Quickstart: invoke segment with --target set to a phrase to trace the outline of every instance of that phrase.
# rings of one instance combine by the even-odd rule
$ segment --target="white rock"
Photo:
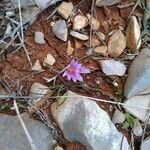
[[[117,109],[116,109],[113,115],[112,122],[115,124],[119,123],[123,123],[125,120],[125,116],[122,112]]]
[[[89,14],[87,14],[87,17],[89,21],[90,24],[91,22],[92,28],[95,32],[96,31],[99,29],[100,25],[99,21],[97,20],[96,20],[93,16],[91,21],[91,15]]]
[[[56,21],[52,28],[52,30],[56,37],[64,41],[68,40],[67,39],[68,34],[68,30],[65,20],[59,20],[57,21]]]
[[[145,139],[141,145],[141,149],[139,150],[149,150],[150,148],[150,137],[149,137]]]
[[[73,3],[72,2],[66,3],[68,2],[63,2],[59,5],[58,9],[58,13],[65,19],[69,19],[68,18],[71,14],[73,10]]]
[[[133,128],[133,134],[138,137],[141,137],[143,134],[143,130],[140,124],[139,124]]]
[[[39,44],[44,44],[45,43],[44,36],[43,32],[36,31],[35,34],[35,42]]]
[[[88,20],[85,16],[79,15],[78,15],[74,17],[73,22],[73,30],[79,30],[85,28],[88,24]]]
[[[32,104],[38,108],[45,103],[47,99],[51,96],[52,92],[48,87],[37,82],[34,82],[36,83],[32,84],[30,91],[30,98],[31,96],[30,103]]]
[[[64,150],[62,147],[58,146],[57,146],[53,149],[56,150]]]
[[[104,41],[105,39],[105,35],[101,32],[97,32],[97,36],[98,36],[100,40]]]
[[[125,105],[124,106],[125,110],[133,115],[142,121],[145,122],[147,121],[150,114],[150,112],[148,113],[147,109],[144,108],[148,108],[150,103],[150,95],[144,95],[142,96],[135,96],[128,99],[124,102]]]
[[[16,14],[12,11],[7,11],[5,16],[8,17],[12,17]]]
[[[100,64],[103,72],[107,75],[112,75],[123,76],[125,74],[126,70],[126,66],[122,63],[118,61],[116,61],[112,59],[110,60],[104,60],[100,61]]]
[[[46,58],[45,56],[43,62],[43,66],[45,66],[50,65],[50,66],[54,65],[54,64],[56,61],[53,55],[51,54],[47,54]]]
[[[89,39],[89,36],[79,33],[80,32],[71,31],[70,34],[71,35],[76,38],[81,40],[85,40],[85,41]]]
[[[43,69],[41,65],[39,60],[36,60],[32,68],[30,69],[33,71],[43,71]]]
[[[141,35],[140,26],[138,22],[136,17],[134,16],[132,16],[129,22],[126,33],[127,47],[129,47],[132,53],[136,53],[139,48],[140,48],[141,44]]]
[[[52,103],[51,111],[54,118],[57,123],[62,131],[65,138],[70,141],[75,141],[79,142],[84,145],[85,145],[87,150],[120,150],[120,146],[122,142],[122,150],[128,150],[129,146],[126,137],[123,137],[123,135],[119,132],[117,130],[113,123],[112,123],[108,114],[102,109],[97,105],[97,103],[85,97],[82,97],[79,95],[70,91],[69,90],[66,94],[67,97],[63,98],[60,99],[60,106],[56,101],[53,105]]]
[[[126,47],[126,38],[124,34],[119,30],[115,32],[110,38],[108,42],[108,54],[112,57],[117,57],[122,54],[122,53]]]

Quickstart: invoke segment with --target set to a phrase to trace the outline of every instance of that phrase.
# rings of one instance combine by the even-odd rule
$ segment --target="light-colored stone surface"
[[[150,71],[150,49],[146,48],[142,50],[141,50],[140,54],[135,58],[131,65],[129,69],[128,77],[126,81],[124,91],[124,95],[127,97],[131,97],[136,95],[140,93],[146,89],[150,88],[150,77],[149,79]]]
[[[108,42],[108,54],[112,57],[117,57],[122,54],[122,53],[126,47],[126,38],[124,34],[119,30],[113,34],[110,38]]]
[[[100,47],[96,47],[94,50],[94,52],[95,52],[101,55],[105,56],[109,55],[107,53],[107,46],[98,46]]]
[[[71,35],[76,38],[81,40],[85,41],[89,39],[89,36],[79,33],[80,32],[71,31],[70,34]]]
[[[97,32],[97,36],[98,36],[100,40],[104,41],[105,39],[105,35],[101,32]]]
[[[71,15],[73,8],[73,3],[71,2],[63,2],[59,5],[58,9],[58,13],[65,19],[69,19],[67,18]]]
[[[43,62],[43,66],[48,66],[46,65],[53,66],[54,65],[56,61],[53,55],[51,54],[47,54],[46,58],[45,56]]]
[[[41,65],[39,60],[36,60],[35,63],[34,63],[32,68],[30,69],[33,71],[43,71],[43,69]]]
[[[150,148],[150,137],[149,137],[144,140],[142,146],[141,144],[141,149],[139,150],[149,150]]]
[[[0,149],[3,150],[31,150],[31,148],[23,129],[19,120],[17,116],[10,116],[2,114],[0,114]],[[52,150],[53,144],[53,140],[52,136],[49,132],[48,128],[43,124],[40,121],[34,120],[28,117],[29,116],[25,113],[21,115],[34,143],[36,148],[36,150]]]
[[[52,30],[55,36],[63,41],[66,41],[67,39],[68,34],[68,30],[65,20],[59,20],[57,21],[56,21],[52,28]]]
[[[90,43],[90,39],[83,44],[87,47],[98,47],[100,45],[100,41],[98,37],[96,36],[92,36],[91,39],[91,46]]]
[[[129,147],[127,140],[124,136],[123,143],[122,143],[122,137],[123,135],[119,132],[118,132],[116,128],[111,121],[107,113],[98,106],[96,102],[89,100],[91,99],[81,97],[81,96],[70,91],[68,91],[67,94],[68,97],[64,98],[60,100],[61,105],[58,106],[58,103],[54,103],[51,108],[52,114],[54,118],[58,124],[64,135],[67,140],[72,141],[76,141],[81,143],[86,146],[86,150],[120,150],[120,148],[121,142],[122,144],[122,150],[127,150]]]
[[[108,60],[101,60],[100,63],[102,70],[106,75],[112,75],[123,76],[125,74],[126,70],[126,66],[122,63],[120,61],[116,61],[112,59]]]
[[[138,22],[136,17],[134,16],[133,15],[130,19],[129,23],[127,27],[126,35],[127,43],[127,47],[130,48],[130,49],[132,53],[136,53],[139,48],[140,48],[141,44],[141,35],[140,26]]]
[[[74,49],[73,48],[71,44],[70,40],[68,40],[67,49],[67,55],[72,55]]]
[[[125,104],[124,106],[125,110],[133,115],[142,121],[145,122],[147,121],[150,114],[150,112],[148,112],[146,108],[148,108],[150,103],[150,95],[145,95],[141,96],[135,96],[126,100],[124,103]]]
[[[96,1],[95,5],[99,7],[108,6],[110,6],[118,3],[122,0],[96,0]]]
[[[125,120],[125,116],[122,112],[117,109],[116,109],[114,113],[112,118],[112,122],[115,124],[119,123],[123,123]]]
[[[139,124],[133,128],[133,134],[138,137],[141,137],[143,134],[143,130],[140,124]]]
[[[37,31],[35,33],[35,42],[39,44],[44,44],[45,43],[44,36],[43,32]]]
[[[85,28],[88,24],[88,20],[85,16],[81,15],[78,15],[74,17],[73,22],[73,30],[79,30]]]
[[[33,83],[35,84],[32,84],[30,91],[30,95],[31,99],[30,98],[30,103],[37,107],[37,108],[44,104],[47,99],[51,96],[52,92],[48,87],[44,85],[37,82]]]
[[[90,14],[87,14],[87,19],[88,17],[89,22],[92,26],[92,28],[95,32],[96,31],[98,30],[100,26],[100,22],[96,19],[93,17],[92,16],[92,19]]]
[[[53,149],[56,150],[64,150],[62,147],[58,146],[57,146]]]

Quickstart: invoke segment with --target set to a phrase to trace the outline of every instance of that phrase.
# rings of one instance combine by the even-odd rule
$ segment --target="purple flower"
[[[79,64],[78,61],[77,62],[74,58],[70,63],[66,68],[66,69],[63,74],[63,77],[67,76],[67,78],[70,82],[71,78],[74,82],[81,81],[83,81],[83,77],[80,75],[83,74],[90,73],[90,70],[82,66],[82,64]]]

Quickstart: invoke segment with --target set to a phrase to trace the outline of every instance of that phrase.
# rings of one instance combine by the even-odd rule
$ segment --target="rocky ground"
[[[54,0],[25,0],[20,2],[20,0],[9,0],[0,2],[0,61],[0,138],[0,149],[17,150],[42,150],[87,150],[128,150],[129,148],[133,150],[150,150],[150,144],[149,119],[150,117],[150,80],[149,76],[150,72],[149,25],[150,1],[134,0],[74,0],[70,1]]]

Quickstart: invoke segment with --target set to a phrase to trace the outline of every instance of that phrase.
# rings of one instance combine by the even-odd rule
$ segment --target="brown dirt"
[[[74,47],[74,52],[70,57],[66,53],[67,42],[64,42],[56,38],[53,34],[51,29],[50,24],[54,19],[46,20],[44,19],[51,14],[51,8],[49,8],[43,12],[38,16],[36,20],[28,29],[25,35],[25,43],[27,48],[31,54],[30,57],[33,64],[37,59],[42,63],[45,56],[49,53],[53,54],[56,60],[56,62],[53,67],[53,68],[57,70],[61,70],[66,67],[72,58],[80,59],[86,55],[87,48],[83,45],[80,49],[75,48],[74,40],[70,35],[68,38],[71,42]],[[50,86],[50,84],[47,84],[43,77],[50,78],[54,76],[56,72],[54,72],[48,68],[44,68],[44,72],[38,74],[34,74],[30,71],[30,67],[28,62],[25,56],[24,50],[22,49],[13,54],[11,51],[7,52],[5,61],[3,61],[3,68],[0,73],[0,78],[4,80],[5,78],[10,85],[11,81],[7,79],[6,75],[10,77],[12,80],[16,81],[20,78],[20,85],[24,85],[22,90],[25,95],[28,95],[31,86],[34,82],[38,82]],[[114,77],[116,76],[111,77],[104,75],[100,69],[98,62],[90,57],[91,58],[82,59],[81,62],[82,63],[93,70],[91,74],[84,76],[84,80],[86,84],[92,87],[100,89],[105,92],[97,92],[89,90],[86,91],[76,87],[70,87],[70,90],[75,91],[80,94],[81,94],[97,98],[110,100],[117,99],[121,99],[123,94],[117,95],[118,89],[119,89],[122,93],[126,76],[118,78],[117,82],[119,86],[117,90],[112,84],[112,81],[118,77]],[[125,8],[121,9],[116,5],[106,8],[108,9],[102,8],[95,8],[95,16],[101,24],[100,31],[107,35],[112,31],[122,28],[124,33],[126,28],[128,16],[130,11],[131,11],[132,7]],[[34,35],[35,31],[40,31],[44,33],[45,37],[46,43],[42,45],[40,45],[34,42]],[[115,107],[109,104],[104,103],[100,102],[97,102],[101,108],[102,108],[112,117],[113,112]],[[90,1],[88,0],[85,4],[80,6],[80,9],[84,15],[90,12]],[[140,16],[141,12],[140,8],[137,8],[133,15]],[[125,4],[130,2],[133,0],[122,0],[119,5]],[[14,114],[14,111],[9,109],[4,113]],[[56,20],[60,19],[60,17],[57,13],[54,18]],[[76,4],[81,0],[74,0],[73,3]],[[106,43],[108,42],[109,36],[106,36]],[[61,84],[61,80],[57,80],[57,84]],[[89,32],[89,27],[86,28],[87,32]],[[129,133],[125,132],[128,136],[130,138]],[[119,59],[124,56],[119,56],[121,57],[117,59]],[[62,79],[65,81],[67,79]],[[1,100],[0,104],[3,102]],[[16,87],[12,87],[12,89]],[[9,105],[11,106],[11,102]]]

